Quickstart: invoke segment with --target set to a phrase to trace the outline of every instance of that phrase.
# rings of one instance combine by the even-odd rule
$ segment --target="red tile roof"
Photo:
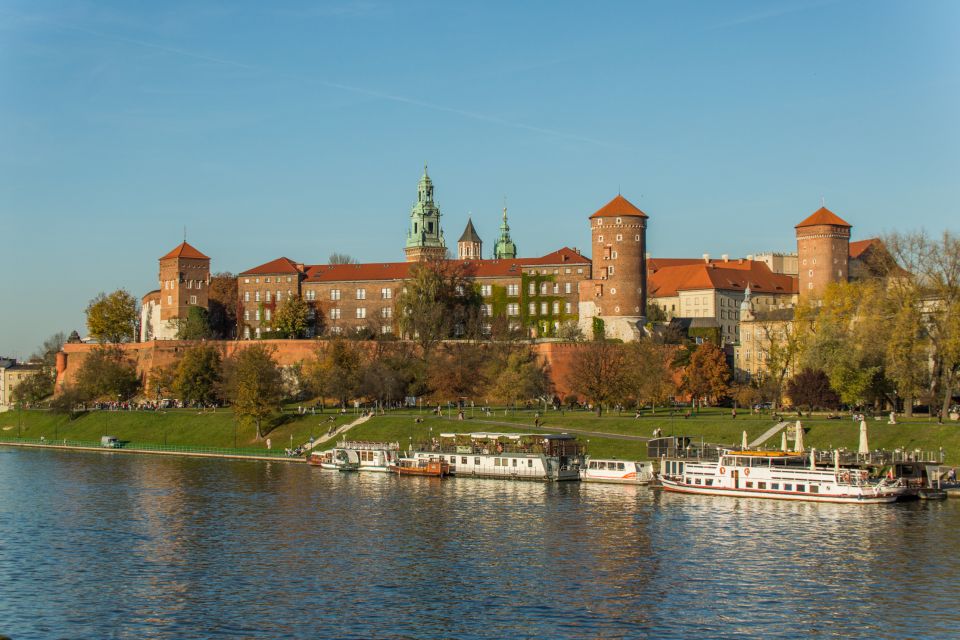
[[[859,258],[868,250],[875,245],[879,246],[881,242],[879,238],[871,238],[873,239],[862,240],[849,243],[849,257],[854,259]]]
[[[636,216],[648,218],[647,214],[638,208],[621,195],[618,195],[589,217],[592,219],[601,217],[622,216]]]
[[[828,209],[824,207],[821,207],[807,218],[797,225],[795,228],[800,228],[819,225],[827,225],[848,227],[852,226]]]
[[[685,290],[714,289],[733,291],[743,291],[749,283],[753,294],[786,294],[798,292],[798,279],[789,275],[773,273],[764,262],[752,261],[705,264],[701,263],[664,267],[648,273],[648,287],[651,297],[672,297]]]
[[[183,242],[167,254],[161,257],[160,259],[178,258],[201,259],[205,259],[209,260],[209,257],[203,254],[195,248],[186,242]]]
[[[293,274],[300,273],[301,269],[298,268],[298,264],[285,257],[282,257],[243,272],[239,275],[287,274]]]

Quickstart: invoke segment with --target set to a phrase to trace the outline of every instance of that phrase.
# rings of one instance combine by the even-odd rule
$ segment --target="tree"
[[[510,350],[504,361],[498,363],[498,372],[493,378],[490,393],[496,398],[515,405],[518,400],[525,400],[542,397],[549,393],[552,386],[548,370],[544,363],[540,362],[533,350],[528,346],[519,346]]]
[[[78,368],[76,376],[76,387],[79,392],[79,396],[83,401],[100,399],[109,401],[124,400],[134,396],[138,391],[140,383],[135,364],[119,346],[99,346],[88,353]]]
[[[592,339],[595,341],[601,341],[605,340],[606,334],[604,319],[595,316],[592,320]]]
[[[131,294],[121,289],[109,294],[100,293],[89,303],[86,311],[88,331],[100,343],[120,343],[132,341],[136,338],[137,317],[137,301]]]
[[[438,400],[453,401],[463,397],[475,397],[481,393],[487,383],[483,374],[483,364],[486,357],[479,344],[462,342],[447,342],[442,345],[427,363],[428,381],[433,397]]]
[[[583,341],[585,338],[582,330],[579,326],[577,322],[571,321],[566,321],[560,325],[556,335],[561,340],[576,342]]]
[[[185,351],[178,364],[172,387],[178,398],[187,406],[196,404],[205,405],[215,404],[217,400],[221,381],[221,355],[219,350],[211,344],[200,344]]]
[[[265,436],[264,424],[277,409],[282,397],[282,378],[280,370],[273,358],[274,349],[262,344],[253,344],[240,350],[224,361],[223,382],[223,393],[233,406],[235,419],[243,423],[255,425],[257,441]]]
[[[282,301],[276,312],[275,319],[275,325],[277,330],[285,334],[290,338],[297,338],[302,337],[307,328],[308,311],[309,311],[307,303],[298,295],[293,295],[286,298]]]
[[[53,394],[55,381],[51,371],[46,369],[39,369],[22,380],[14,389],[12,393],[12,399],[17,406],[34,405],[44,400]]]
[[[706,342],[697,347],[690,357],[690,362],[683,374],[683,388],[690,393],[695,400],[699,398],[707,398],[708,402],[714,403],[728,392],[728,384],[730,377],[730,372],[724,352],[712,342]]]
[[[645,339],[625,344],[628,382],[629,387],[639,406],[648,403],[655,409],[657,404],[664,404],[674,392],[675,388],[669,365],[669,349]]]
[[[359,262],[354,258],[347,254],[339,253],[335,252],[330,254],[328,259],[328,263],[332,265],[345,264],[356,264]]]
[[[363,359],[362,345],[339,337],[328,342],[325,348],[318,349],[316,359],[308,368],[307,376],[311,390],[319,396],[326,398],[334,398],[341,407],[346,407],[349,400],[356,398],[360,388]]]
[[[482,297],[474,284],[473,273],[475,266],[467,261],[456,261],[444,259],[430,259],[411,265],[409,275],[395,303],[395,315],[401,335],[417,342],[421,348],[421,356],[425,361],[429,360],[432,350],[440,340],[460,337],[478,337],[480,332],[480,310],[482,306]]]
[[[830,387],[830,382],[825,372],[806,368],[791,378],[787,384],[787,393],[795,406],[806,407],[808,412],[812,411],[816,408],[836,409],[840,403],[840,399],[836,392]]]
[[[603,405],[624,398],[629,387],[629,379],[623,344],[604,341],[586,342],[578,348],[573,356],[567,379],[569,387],[576,393],[582,396],[594,405],[598,418],[601,414]]]
[[[207,339],[212,337],[212,331],[209,322],[208,311],[200,306],[190,306],[186,317],[177,319],[177,339],[182,340],[200,340]]]
[[[217,339],[231,339],[237,336],[238,319],[237,313],[238,305],[237,279],[234,274],[227,272],[222,272],[213,275],[210,280],[208,295],[208,321],[213,337]]]
[[[44,341],[37,351],[31,357],[31,361],[38,362],[44,365],[44,367],[51,369],[55,369],[56,363],[56,356],[62,349],[67,340],[67,336],[63,331],[52,335]]]
[[[174,390],[174,383],[176,379],[177,371],[177,365],[171,366],[155,367],[151,370],[148,382],[149,389],[154,393],[158,402],[164,397]]]

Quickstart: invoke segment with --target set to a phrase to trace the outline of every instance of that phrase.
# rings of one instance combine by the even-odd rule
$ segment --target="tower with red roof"
[[[208,309],[208,289],[210,281],[210,258],[185,241],[159,259],[159,296],[158,313],[153,313],[154,319],[150,337],[154,339],[175,339],[177,331],[177,320],[186,318],[190,307],[197,306]]]
[[[851,225],[828,209],[823,206],[795,226],[798,251],[799,273],[799,295],[801,300],[822,295],[827,285],[833,282],[847,281],[849,274],[849,265]]]

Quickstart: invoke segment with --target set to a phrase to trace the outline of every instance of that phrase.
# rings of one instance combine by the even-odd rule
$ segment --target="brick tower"
[[[822,295],[827,285],[833,282],[846,281],[848,277],[849,245],[851,225],[826,208],[821,207],[795,227],[797,240],[799,269],[799,296],[801,300]]]
[[[592,279],[580,284],[580,318],[584,331],[590,336],[594,316],[603,319],[607,337],[634,340],[640,336],[646,315],[647,283],[646,256],[646,229],[648,216],[622,196],[618,195],[590,217],[592,245]]]
[[[482,241],[475,229],[472,223],[472,219],[468,218],[468,222],[466,227],[457,244],[458,252],[458,259],[463,260],[469,259],[478,260],[482,258]]]
[[[426,259],[444,258],[446,254],[446,247],[440,222],[441,213],[434,201],[434,186],[429,176],[425,165],[423,175],[418,184],[418,198],[411,211],[409,228],[405,248],[407,262],[414,262]]]
[[[156,339],[173,339],[176,335],[176,320],[186,317],[191,306],[208,307],[208,289],[210,281],[210,259],[185,241],[174,249],[159,259],[159,322],[154,326],[153,335]]]

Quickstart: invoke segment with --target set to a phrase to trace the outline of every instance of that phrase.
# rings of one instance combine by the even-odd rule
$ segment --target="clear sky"
[[[0,2],[0,355],[27,356],[45,337],[59,330],[85,332],[83,309],[97,292],[125,288],[138,297],[157,287],[157,258],[179,243],[186,225],[189,242],[213,258],[213,270],[238,272],[280,256],[316,264],[337,250],[367,261],[399,261],[422,164],[429,162],[449,246],[458,238],[470,213],[488,251],[494,242],[504,196],[521,255],[541,255],[562,246],[589,247],[587,216],[620,191],[650,215],[648,243],[655,256],[743,255],[768,250],[794,250],[793,226],[825,202],[853,225],[855,239],[899,229],[958,230],[960,187],[960,2],[821,1],[789,0],[722,2],[382,2],[371,0],[316,2],[43,2]]]

